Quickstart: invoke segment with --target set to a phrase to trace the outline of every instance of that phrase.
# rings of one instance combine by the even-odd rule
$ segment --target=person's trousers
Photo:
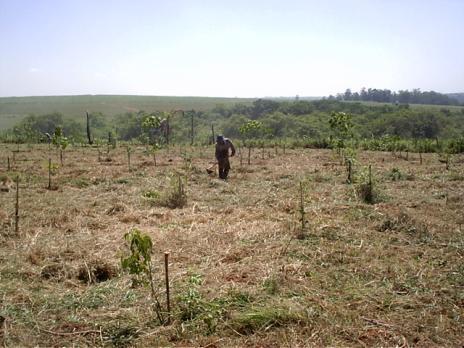
[[[218,160],[218,164],[219,178],[225,180],[227,179],[230,168],[229,158],[221,158],[219,159]]]

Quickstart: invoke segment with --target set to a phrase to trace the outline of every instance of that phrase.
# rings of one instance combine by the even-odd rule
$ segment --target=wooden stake
[[[191,111],[191,146],[193,146],[194,140],[194,113],[195,112]]]
[[[215,135],[214,130],[214,126],[212,123],[211,127],[212,133],[212,144],[216,143],[215,142]]]
[[[48,161],[48,173],[49,171],[48,176],[48,189],[51,190],[51,158],[49,158]]]
[[[88,111],[86,111],[86,129],[88,141],[88,144],[91,145],[93,144],[93,141],[91,136],[90,125],[90,120]]]
[[[165,275],[166,293],[167,309],[168,315],[167,322],[169,325],[171,320],[170,316],[171,310],[170,301],[170,297],[169,278],[169,252],[165,252],[164,256],[165,266]]]
[[[303,189],[303,185],[301,181],[300,182],[300,209],[302,228],[302,234],[305,229],[305,211],[304,204]]]
[[[10,158],[8,155],[7,160],[7,171],[10,171],[11,169],[10,162]]]
[[[348,174],[347,183],[350,184],[352,183],[352,163],[350,159],[348,162]]]
[[[15,214],[15,233],[18,234],[19,230],[19,176],[17,176],[16,179],[16,195]]]
[[[369,186],[372,186],[372,178],[371,169],[371,165],[369,165]]]

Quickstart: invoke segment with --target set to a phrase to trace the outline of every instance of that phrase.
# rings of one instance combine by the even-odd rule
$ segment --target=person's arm
[[[230,157],[233,157],[234,156],[236,151],[234,146],[232,142],[229,140],[230,150],[231,148],[231,153]]]

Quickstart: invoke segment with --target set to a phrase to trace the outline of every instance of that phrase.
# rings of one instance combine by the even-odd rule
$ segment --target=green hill
[[[227,106],[237,103],[251,104],[254,99],[242,98],[187,97],[151,96],[109,95],[80,95],[78,96],[50,96],[28,97],[12,97],[0,98],[0,129],[5,129],[13,126],[28,115],[33,114],[40,115],[55,112],[59,112],[67,117],[84,119],[85,111],[100,112],[110,117],[127,112],[135,112],[141,110],[149,112],[154,111],[181,109],[185,110],[192,109],[199,111],[208,110],[219,104]]]

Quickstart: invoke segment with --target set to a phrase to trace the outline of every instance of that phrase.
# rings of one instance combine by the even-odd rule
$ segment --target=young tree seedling
[[[248,145],[248,163],[250,166],[251,162],[251,150],[252,144],[251,139],[259,137],[261,135],[263,127],[261,122],[255,120],[252,120],[248,121],[239,128],[240,133],[244,136],[247,141]]]
[[[140,282],[145,285],[147,282],[151,290],[151,298],[153,302],[155,312],[160,323],[163,324],[165,321],[163,317],[163,312],[157,294],[154,283],[151,259],[153,244],[151,239],[148,235],[144,234],[138,229],[134,228],[129,232],[124,235],[124,238],[128,244],[130,253],[127,257],[121,259],[121,265],[123,269],[129,272],[130,274],[135,276],[135,282]]]

